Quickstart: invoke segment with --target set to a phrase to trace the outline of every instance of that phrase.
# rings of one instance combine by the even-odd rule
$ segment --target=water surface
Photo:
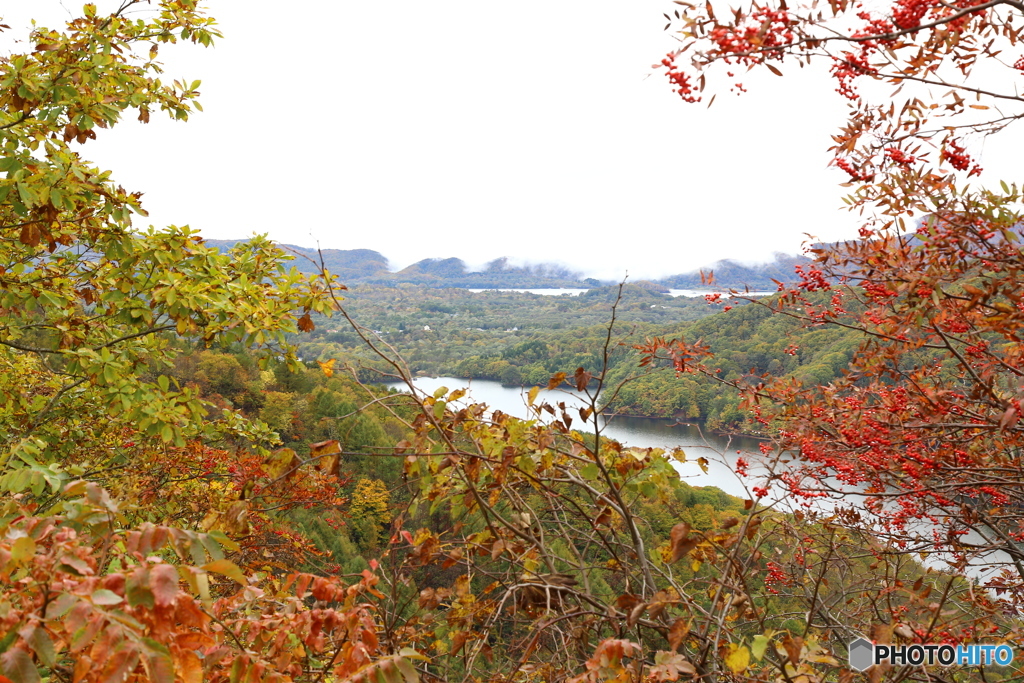
[[[746,490],[730,468],[744,452],[749,461],[758,451],[758,440],[747,437],[730,438],[705,431],[696,425],[675,423],[669,420],[618,415],[601,418],[602,434],[628,446],[643,448],[683,449],[688,462],[674,464],[682,477],[694,486],[716,486],[733,495],[748,497]],[[449,391],[459,388],[468,388],[468,397],[473,401],[487,404],[491,408],[524,419],[531,417],[527,407],[526,390],[502,386],[499,382],[449,377],[422,377],[413,380],[417,389],[431,396],[439,387],[446,387]],[[574,418],[573,428],[585,429],[578,417],[577,408],[590,406],[589,400],[580,393],[559,390],[553,391],[543,389],[538,393],[537,402],[545,401],[554,404],[564,401],[570,416]],[[698,457],[707,459],[708,472],[704,473],[697,461]],[[587,431],[593,431],[592,425]]]

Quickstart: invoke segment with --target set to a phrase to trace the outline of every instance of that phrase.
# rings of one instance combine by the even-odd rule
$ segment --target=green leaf
[[[116,605],[124,601],[122,597],[107,589],[98,589],[92,593],[91,598],[93,604],[105,606]]]
[[[0,654],[5,653],[18,638],[18,634],[16,630],[12,628],[0,641]]]
[[[26,642],[36,655],[39,660],[47,667],[53,667],[56,663],[55,647],[53,641],[45,628],[41,626],[32,627],[27,633],[23,629],[22,634]]]
[[[768,636],[762,634],[754,635],[751,647],[751,652],[756,660],[760,661],[763,657],[770,640]]]
[[[236,552],[240,550],[240,546],[233,540],[221,531],[215,530],[210,532],[207,535],[218,543],[221,547],[233,552]],[[204,541],[204,545],[209,551],[209,547]]]
[[[62,593],[53,601],[47,605],[45,616],[48,619],[58,619],[68,613],[79,601],[78,597],[69,593]]]
[[[581,476],[588,480],[596,480],[600,475],[600,470],[596,463],[590,463],[579,470]]]
[[[148,674],[147,680],[157,683],[174,683],[174,664],[169,650],[164,644],[149,638],[143,638],[144,652],[143,663]]]
[[[153,592],[148,585],[148,572],[144,571],[134,573],[127,578],[126,585],[126,597],[129,605],[133,607],[140,606],[145,606],[151,609],[155,608],[155,602]]]
[[[406,658],[399,658],[396,662],[398,668],[404,678],[406,683],[418,683],[419,679],[418,671],[413,667]]]

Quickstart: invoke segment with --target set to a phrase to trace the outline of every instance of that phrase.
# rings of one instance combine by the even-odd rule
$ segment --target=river
[[[715,486],[730,494],[742,497],[749,497],[741,482],[733,472],[731,466],[743,451],[751,461],[753,453],[758,453],[758,440],[746,437],[728,438],[704,431],[695,425],[673,423],[668,420],[617,415],[603,419],[602,433],[628,446],[646,448],[651,447],[667,449],[682,448],[689,462],[674,463],[681,476],[693,486]],[[503,386],[494,381],[446,377],[433,378],[421,377],[414,380],[416,388],[430,395],[441,386],[449,389],[467,388],[471,399],[513,416],[524,418],[528,416],[525,390]],[[537,400],[552,403],[565,402],[571,417],[577,417],[576,408],[587,406],[586,400],[576,392],[541,390]],[[708,471],[704,473],[697,462],[700,457],[706,458]]]

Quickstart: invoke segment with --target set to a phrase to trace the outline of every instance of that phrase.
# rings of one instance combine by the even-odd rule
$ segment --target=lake
[[[575,289],[577,288],[549,288],[527,289],[502,289],[486,288],[482,289],[474,288],[467,290],[473,293],[490,292],[494,291],[499,292],[509,292],[528,293],[540,295],[559,295],[578,296],[590,290],[586,288]]]
[[[742,452],[748,453],[748,461],[758,450],[759,441],[746,437],[729,438],[702,431],[697,425],[679,424],[660,419],[622,416],[603,418],[602,434],[629,446],[645,448],[652,447],[668,449],[682,448],[690,461],[686,463],[673,462],[681,476],[694,486],[716,486],[731,494],[745,498],[749,496],[730,466]],[[491,408],[521,418],[527,418],[526,390],[504,386],[494,381],[446,377],[431,378],[421,377],[414,380],[416,388],[429,395],[442,386],[449,389],[467,388],[473,401],[487,404]],[[556,403],[564,401],[571,410],[570,416],[576,416],[576,408],[589,406],[585,398],[576,392],[540,390],[537,401]],[[700,456],[708,459],[708,473],[704,473],[696,462]],[[405,387],[392,384],[396,389]]]

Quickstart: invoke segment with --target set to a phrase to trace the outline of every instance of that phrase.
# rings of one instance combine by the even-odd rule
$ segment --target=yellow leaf
[[[244,586],[247,585],[247,580],[239,567],[229,560],[223,559],[206,564],[201,567],[204,571],[217,573],[225,576]]]
[[[729,644],[729,651],[724,660],[727,667],[734,673],[740,673],[747,669],[750,663],[750,652],[747,647],[734,644]]]
[[[317,362],[321,369],[324,375],[329,378],[333,376],[334,372],[334,365],[337,360],[333,358],[323,362],[318,360]]]
[[[36,543],[32,538],[25,536],[16,539],[11,548],[11,561],[18,563],[24,562],[33,557],[36,551]]]

